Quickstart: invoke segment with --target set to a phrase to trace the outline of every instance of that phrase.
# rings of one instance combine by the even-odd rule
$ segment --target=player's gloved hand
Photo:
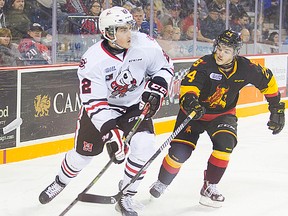
[[[118,129],[111,129],[107,134],[102,137],[103,141],[106,145],[107,150],[110,157],[111,159],[114,155],[114,163],[118,164],[122,163],[125,159],[124,144],[122,140],[123,134],[124,134],[122,130]]]
[[[268,128],[273,131],[272,134],[274,135],[280,133],[283,128],[285,124],[285,103],[283,102],[278,103],[280,104],[273,105],[269,105],[270,116],[269,120],[267,124]]]
[[[192,93],[185,93],[180,99],[180,109],[187,115],[188,115],[193,111],[197,112],[196,113],[196,115],[192,118],[195,120],[197,120],[201,118],[205,113],[205,108],[200,105],[197,97]]]
[[[167,83],[164,78],[160,77],[155,77],[151,80],[150,80],[147,82],[143,92],[142,97],[139,108],[142,110],[143,109],[145,104],[148,103],[149,103],[150,107],[148,113],[146,114],[146,118],[150,118],[154,116],[161,107],[162,106],[162,102],[165,97],[167,94],[167,90],[168,86]]]

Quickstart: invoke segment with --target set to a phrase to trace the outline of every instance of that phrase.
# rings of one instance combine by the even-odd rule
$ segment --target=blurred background
[[[163,49],[172,58],[190,58],[211,53],[214,38],[224,30],[230,28],[241,33],[244,44],[240,54],[258,54],[285,53],[288,49],[288,39],[287,35],[288,21],[288,1],[282,0],[127,0],[18,0],[0,0],[0,67],[69,63],[78,63],[83,53],[93,44],[101,39],[98,27],[98,18],[102,10],[114,6],[123,6],[131,12],[136,22],[136,30],[146,33],[157,40]]]

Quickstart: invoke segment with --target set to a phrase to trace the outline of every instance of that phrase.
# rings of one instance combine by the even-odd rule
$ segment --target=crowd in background
[[[226,0],[197,0],[197,6],[194,11],[194,0],[154,0],[152,6],[148,0],[57,0],[57,40],[57,54],[64,56],[63,61],[78,61],[82,54],[87,48],[100,39],[100,34],[98,26],[98,17],[103,9],[113,6],[123,6],[131,12],[136,22],[137,30],[149,34],[155,38],[167,53],[173,57],[177,57],[175,41],[192,41],[196,35],[196,40],[203,43],[212,44],[216,36],[227,28],[227,19],[229,28],[242,33],[243,43],[253,43],[256,36],[258,42],[269,44],[276,47],[272,52],[278,52],[279,40],[279,6],[280,0],[260,0],[259,14],[255,22],[255,1],[245,0],[229,0],[229,18],[226,11]],[[52,22],[52,14],[53,0],[0,0],[0,66],[17,66],[41,64],[51,64]],[[286,43],[286,39],[288,23],[288,1],[283,1],[282,43]],[[78,50],[77,58],[71,59],[72,51],[74,56]],[[150,25],[150,18],[153,18],[153,24]],[[253,30],[256,22],[257,31]],[[194,27],[194,17],[197,21]]]

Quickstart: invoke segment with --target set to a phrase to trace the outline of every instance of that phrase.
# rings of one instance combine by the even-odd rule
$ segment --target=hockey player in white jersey
[[[155,152],[155,138],[152,118],[160,108],[163,100],[167,93],[168,85],[173,75],[174,69],[171,61],[154,39],[143,33],[132,31],[134,21],[129,11],[121,7],[113,7],[103,11],[99,18],[100,29],[103,39],[89,48],[83,56],[78,69],[78,73],[80,88],[81,108],[77,122],[77,129],[75,133],[75,147],[66,153],[58,174],[55,179],[39,196],[39,200],[42,204],[46,204],[56,197],[75,176],[91,161],[93,157],[103,152],[105,144],[110,157],[115,156],[115,163],[121,163],[126,159],[122,138],[130,132],[143,108],[143,104],[149,103],[150,107],[145,119],[141,124],[135,134],[130,141],[130,152],[127,157],[122,184],[122,189],[131,179],[145,163]],[[144,173],[132,184],[117,203],[117,208],[123,215],[138,216],[132,204],[132,196],[136,194],[140,181],[144,178]]]

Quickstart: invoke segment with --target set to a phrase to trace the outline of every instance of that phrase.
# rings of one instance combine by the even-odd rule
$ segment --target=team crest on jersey
[[[120,71],[115,79],[111,84],[111,86],[113,90],[110,97],[114,98],[118,96],[121,97],[122,97],[126,96],[126,92],[131,91],[133,91],[137,86],[137,82],[135,78],[133,78],[132,74],[129,69],[129,68],[126,69],[122,71]]]
[[[90,152],[92,152],[93,148],[93,144],[91,143],[89,143],[85,141],[83,143],[83,151]]]
[[[222,80],[222,75],[220,74],[215,73],[211,73],[210,76],[210,78],[214,80],[219,80],[217,81]]]
[[[210,107],[212,108],[216,108],[217,106],[221,106],[222,108],[226,107],[226,99],[227,95],[226,94],[229,90],[229,88],[221,87],[219,84],[216,88],[216,90],[213,95],[208,97],[204,102],[208,102]]]
[[[84,69],[85,67],[86,62],[87,64],[87,60],[85,57],[83,60],[83,57],[80,61],[79,67],[81,68],[79,69]]]

